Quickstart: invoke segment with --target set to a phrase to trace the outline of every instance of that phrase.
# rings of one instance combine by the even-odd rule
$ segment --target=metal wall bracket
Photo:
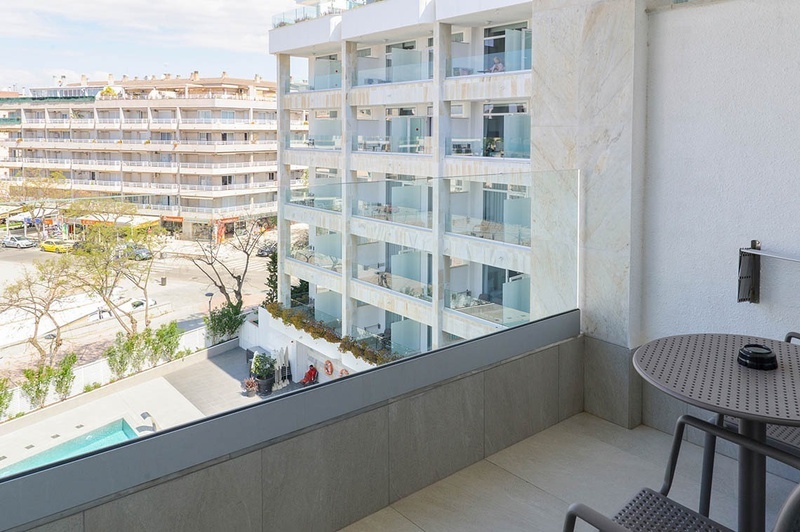
[[[752,240],[749,248],[740,248],[739,255],[738,296],[738,302],[742,302],[759,303],[760,293],[760,260],[762,256],[772,258],[794,262],[800,262],[800,257],[794,257],[765,251],[761,250],[761,242],[757,240]]]

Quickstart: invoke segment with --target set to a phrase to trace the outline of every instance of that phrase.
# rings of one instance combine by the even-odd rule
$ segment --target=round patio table
[[[645,344],[636,350],[633,359],[634,367],[643,378],[658,389],[686,403],[715,412],[739,418],[739,433],[762,442],[766,441],[766,424],[772,424],[800,426],[800,345],[769,339],[729,334],[691,334],[661,338]],[[739,531],[763,531],[765,526],[766,460],[764,456],[740,447],[739,454],[739,490],[738,515]],[[770,347],[777,356],[778,368],[774,370],[756,370],[739,365],[737,361],[738,352],[745,344],[762,344]]]

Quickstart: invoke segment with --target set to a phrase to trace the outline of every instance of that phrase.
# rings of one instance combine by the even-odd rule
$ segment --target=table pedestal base
[[[764,456],[741,447],[739,453],[739,478],[738,482],[739,504],[738,524],[740,532],[761,532],[765,531],[766,469],[766,460]],[[761,442],[766,442],[766,424],[761,422],[739,419],[739,434]]]

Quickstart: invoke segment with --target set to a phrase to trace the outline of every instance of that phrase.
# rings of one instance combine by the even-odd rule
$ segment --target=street
[[[176,319],[183,330],[190,330],[202,325],[204,316],[208,315],[209,299],[205,294],[213,291],[211,306],[216,307],[223,303],[224,299],[205,275],[187,259],[180,256],[199,253],[198,243],[173,240],[168,242],[165,248],[164,259],[158,252],[153,260],[147,297],[157,303],[150,311],[153,328]],[[74,350],[78,355],[80,365],[97,359],[122,328],[116,320],[107,316],[99,321],[92,311],[92,316],[77,321],[62,329],[64,343],[60,351],[61,355]],[[21,277],[23,269],[38,261],[56,257],[55,253],[44,252],[35,247],[26,249],[0,248],[0,283],[3,287]],[[11,326],[5,323],[0,326],[0,377],[10,377],[16,384],[20,381],[22,369],[34,366],[34,350],[26,342],[3,346],[3,328]],[[253,255],[243,293],[245,309],[259,304],[264,298],[267,259]],[[245,255],[225,247],[219,255],[231,269],[238,272],[244,267]],[[126,280],[121,283],[121,294],[127,299],[142,298],[142,292]],[[136,311],[140,331],[144,326],[143,311]],[[166,277],[166,286],[161,284],[162,277]]]

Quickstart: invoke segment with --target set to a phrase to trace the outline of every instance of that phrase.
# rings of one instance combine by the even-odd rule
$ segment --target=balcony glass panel
[[[281,300],[311,319],[297,325],[262,307],[257,318],[250,314],[243,325],[240,338],[249,339],[247,345],[274,353],[287,352],[292,343],[293,369],[305,368],[311,359],[320,371],[320,382],[336,386],[335,380],[403,356],[426,351],[439,335],[447,343],[576,309],[577,291],[580,182],[578,171],[452,176],[436,183],[431,178],[380,173],[359,172],[354,183],[342,184],[334,168],[310,168],[306,188],[287,198],[312,197],[316,208],[332,209],[316,201],[346,199],[353,210],[338,217],[396,215],[392,212],[379,214],[368,209],[385,206],[409,208],[428,227],[432,209],[442,212],[447,231],[440,246],[425,230],[392,227],[360,218],[351,222],[357,235],[337,233],[321,226],[336,217],[303,211],[304,223],[292,222],[285,234],[282,228],[278,251],[290,266],[309,274],[307,288],[280,295]],[[139,195],[126,194],[126,200],[153,214],[181,217],[193,212],[214,215],[216,219],[246,216],[251,209],[274,208],[272,203],[230,205],[214,200],[182,199],[178,206],[173,183],[148,183],[145,175],[140,182],[121,182],[118,172],[98,180],[75,180],[73,184],[134,187]],[[210,361],[202,353],[192,368],[207,364],[216,375],[221,369],[230,373],[231,379],[213,379],[215,396],[232,399],[209,416],[258,401],[241,395],[241,380],[247,377],[249,368],[238,346]],[[129,427],[140,433],[156,432],[196,420],[196,408],[172,419],[152,401],[129,420]],[[14,400],[3,421],[21,414],[54,427],[58,412],[29,406],[19,388],[13,388]],[[106,401],[119,388],[89,366],[78,368],[80,382],[73,394],[82,393],[84,383],[109,384],[95,400]],[[318,335],[317,323],[372,349],[371,353]],[[500,225],[496,240],[515,245],[490,244],[475,237],[492,238],[486,234],[468,234],[483,223]],[[349,295],[359,290],[372,301],[345,300],[344,295],[325,288],[324,283],[350,287]],[[445,302],[441,331],[431,330],[437,300]],[[32,434],[23,441],[44,450],[54,445],[48,432],[42,441]],[[433,270],[434,257],[430,244],[443,259],[441,282]],[[86,433],[102,428],[108,422],[87,416]],[[298,389],[302,370],[287,387],[273,391],[275,396]],[[197,225],[195,236],[208,235],[212,227]],[[333,363],[332,375],[322,370],[325,360]],[[184,371],[179,366],[163,368],[164,373]],[[347,270],[342,267],[343,250],[348,250]],[[197,185],[200,190],[216,190],[217,185]],[[10,457],[8,440],[2,442],[3,453]],[[21,464],[17,457],[7,459],[8,465]],[[73,437],[58,429],[65,441]],[[187,305],[187,311],[195,312],[197,305]],[[403,247],[391,241],[412,242]],[[182,400],[195,401],[188,393]],[[368,237],[359,236],[375,229]],[[146,373],[136,378],[147,380]]]
[[[309,228],[306,224],[298,223],[291,224],[292,240],[290,255],[294,259],[305,262],[321,268],[338,272],[342,272],[342,238],[340,233],[319,228]]]
[[[311,319],[315,321],[319,324],[333,331],[339,336],[341,337],[342,333],[342,318],[336,315],[327,313],[320,309],[318,304],[295,304],[293,301],[292,310],[299,311],[303,313]],[[339,294],[331,292],[334,296]]]
[[[381,263],[380,259],[387,256],[384,249],[378,255],[379,261],[369,263],[365,261],[372,257],[373,253],[368,254],[359,246],[359,257],[353,269],[353,278],[425,301],[431,301],[431,284],[418,279],[429,276],[429,254],[413,250],[406,250],[399,254],[389,256],[388,261]],[[376,247],[386,247],[385,243],[375,242]]]
[[[526,114],[506,115],[499,118],[495,117],[486,120],[488,132],[492,134],[483,137],[465,138],[455,138],[447,139],[446,146],[446,155],[451,156],[466,156],[524,159],[530,159],[530,116]]]
[[[481,183],[468,183],[458,191],[451,191],[446,226],[447,232],[526,246],[531,246],[531,201],[527,186],[502,185],[496,184],[487,187]]]
[[[393,180],[360,181],[354,184],[353,214],[370,218],[408,225],[427,228],[431,227],[432,209],[431,190],[427,179],[409,181]]]
[[[305,206],[332,211],[341,212],[342,208],[341,190],[342,188],[340,183],[335,183],[314,185],[301,188],[289,189],[290,198],[289,202],[293,204]]]
[[[359,86],[388,83],[411,82],[432,79],[432,72],[427,51],[407,50],[396,48],[391,52],[391,59],[374,57],[359,57],[357,63],[353,84]]]
[[[404,357],[419,353],[420,349],[407,346],[402,344],[392,338],[392,330],[391,326],[382,333],[371,332],[365,328],[354,326],[351,329],[351,337],[359,343],[370,349],[377,351],[385,351],[395,356]],[[412,320],[402,320],[405,321],[414,321]],[[400,326],[396,328],[399,330]]]
[[[482,292],[476,295],[472,290],[466,289],[457,292],[445,289],[445,306],[460,313],[489,322],[509,327],[519,325],[530,321],[530,308],[529,304],[530,278],[524,275],[520,275],[512,280],[502,282],[500,291],[494,293]]]
[[[272,16],[272,22],[273,28],[276,28],[318,18],[329,15],[341,13],[348,8],[346,0],[328,0],[326,1],[321,1],[314,5],[304,6],[300,6],[294,9]]]
[[[341,88],[342,78],[342,68],[341,61],[330,59],[317,58],[313,63],[314,69],[314,73],[312,79],[312,83],[308,86],[309,90],[325,90]]]
[[[310,135],[303,133],[293,133],[285,137],[287,148],[294,149],[341,150],[341,135]]]
[[[470,43],[452,43],[451,52],[452,56],[447,62],[447,77],[452,77],[522,71],[531,69],[531,31],[526,29],[510,29],[505,31],[503,35],[494,36],[484,41],[484,52],[480,54],[470,53]]]

